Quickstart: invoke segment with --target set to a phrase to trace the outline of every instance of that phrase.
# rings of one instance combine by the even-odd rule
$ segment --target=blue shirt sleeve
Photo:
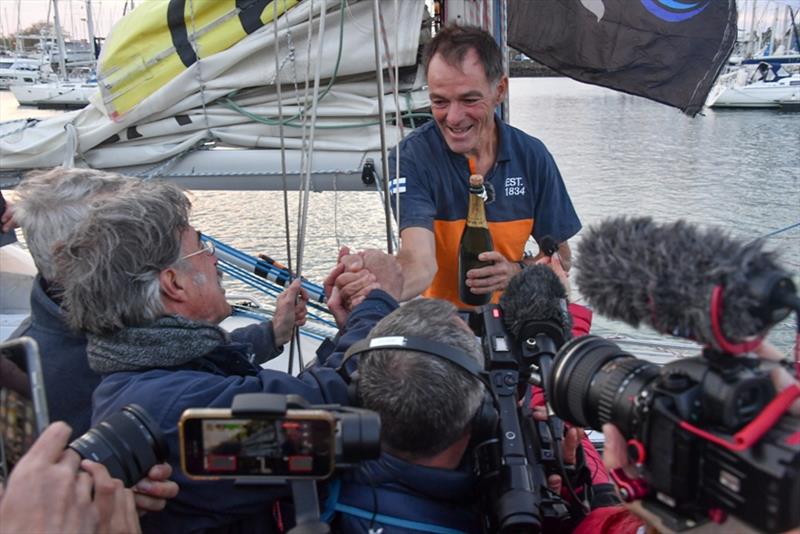
[[[401,143],[400,174],[399,180],[395,175],[397,147],[392,150],[389,157],[390,190],[391,206],[396,218],[397,216],[397,208],[394,191],[399,190],[400,204],[400,230],[410,227],[421,227],[433,231],[433,223],[436,212],[435,198],[430,177],[426,172],[420,170],[417,163],[425,160],[429,155],[419,153],[419,143],[414,143],[413,137],[405,140]]]
[[[536,161],[536,170],[534,184],[535,192],[535,219],[533,237],[538,241],[545,236],[550,236],[557,242],[563,242],[574,236],[581,228],[581,223],[574,208],[559,170],[551,154],[544,146],[540,144],[541,148]]]

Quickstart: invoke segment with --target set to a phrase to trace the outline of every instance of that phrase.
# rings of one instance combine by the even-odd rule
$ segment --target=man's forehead
[[[432,65],[440,62],[464,72],[472,68],[479,68],[486,78],[486,71],[475,48],[469,48],[461,58],[454,55],[445,55],[440,52],[436,52],[432,57],[428,65],[429,73]]]
[[[199,243],[201,234],[201,232],[193,227],[194,226],[190,225],[182,229],[180,237],[182,242],[195,243]]]

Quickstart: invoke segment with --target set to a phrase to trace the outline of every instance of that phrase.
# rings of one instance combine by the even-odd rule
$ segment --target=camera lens
[[[555,358],[552,375],[553,393],[551,397],[553,408],[559,416],[578,425],[599,430],[605,422],[613,422],[624,435],[632,435],[638,426],[639,414],[635,400],[646,387],[660,373],[657,365],[638,359],[619,348],[616,344],[596,336],[584,336],[572,340],[563,346]]]
[[[337,454],[337,463],[353,463],[365,460],[378,458],[380,454],[380,418],[375,412],[350,407],[346,412],[338,413]]]
[[[152,466],[165,460],[168,455],[168,447],[158,426],[142,408],[134,403],[126,406],[72,442],[69,446],[82,457],[103,464],[107,469],[112,477],[122,480],[126,487],[131,487],[144,477]]]

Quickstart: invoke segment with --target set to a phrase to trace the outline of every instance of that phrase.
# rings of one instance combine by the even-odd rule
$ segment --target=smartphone
[[[0,479],[4,477],[29,448],[38,436],[49,425],[49,419],[40,357],[37,343],[29,337],[24,337],[0,343],[0,434],[2,458],[0,462]]]
[[[289,410],[283,415],[268,414],[248,417],[234,416],[230,409],[188,409],[182,415],[179,425],[181,464],[184,471],[189,478],[206,479],[235,478],[240,479],[252,477],[280,479],[324,479],[333,474],[336,454],[336,418],[328,411],[312,409],[308,410]]]

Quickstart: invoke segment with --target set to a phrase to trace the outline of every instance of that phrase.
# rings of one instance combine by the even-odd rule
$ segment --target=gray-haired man
[[[217,259],[213,251],[202,244],[197,233],[188,222],[189,202],[180,189],[166,183],[140,182],[96,207],[57,252],[57,270],[64,280],[64,301],[70,325],[88,332],[87,352],[91,368],[104,376],[94,395],[94,420],[102,419],[130,402],[140,404],[159,425],[169,445],[171,465],[180,465],[177,422],[185,409],[195,407],[230,407],[236,394],[264,392],[301,395],[312,403],[347,403],[346,384],[331,366],[337,365],[335,356],[296,377],[260,368],[247,359],[242,343],[235,343],[217,325],[230,311],[217,276]],[[176,469],[181,491],[162,513],[145,519],[143,526],[166,532],[181,532],[217,528],[263,531],[273,528],[270,503],[284,491],[273,487],[239,487],[228,481],[191,481]],[[282,339],[278,332],[305,320],[305,303],[294,304],[302,293],[298,279],[278,299],[275,322],[276,339]],[[360,320],[369,314],[383,316],[396,305],[390,295],[377,296],[350,315],[347,322]]]

